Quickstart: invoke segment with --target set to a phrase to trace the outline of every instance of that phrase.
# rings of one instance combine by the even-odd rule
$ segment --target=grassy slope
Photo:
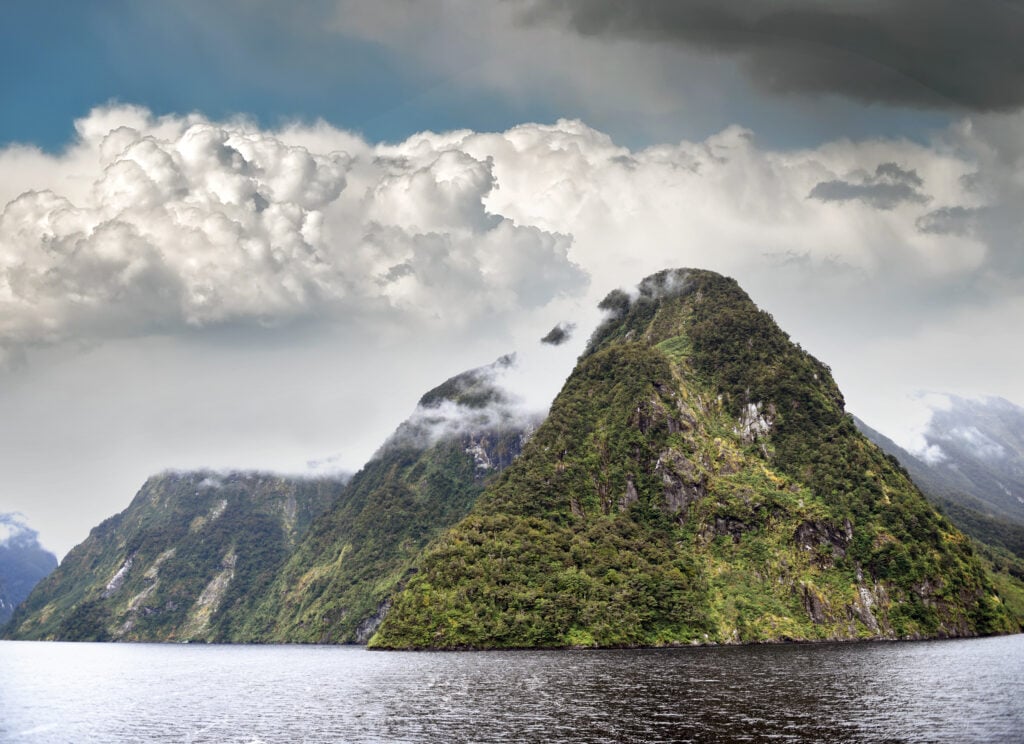
[[[380,647],[481,647],[654,645],[685,642],[963,635],[1006,631],[1016,628],[968,541],[928,505],[900,468],[857,432],[827,368],[801,350],[729,280],[707,272],[691,272],[679,288],[679,274],[666,272],[646,280],[637,299],[613,292],[603,304],[615,317],[601,328],[523,454],[481,498],[469,517],[432,544],[370,644]],[[770,435],[752,436],[742,417],[770,419]]]

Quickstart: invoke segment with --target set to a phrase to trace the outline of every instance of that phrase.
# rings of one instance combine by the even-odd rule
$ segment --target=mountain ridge
[[[201,471],[167,471],[147,479],[126,509],[94,527],[87,539],[71,550],[57,569],[41,582],[15,612],[4,634],[19,639],[175,641],[214,641],[237,640],[236,618],[244,613],[318,513],[325,509],[341,483],[334,479],[292,479],[261,472]]]
[[[148,479],[125,510],[105,520],[71,551],[59,569],[30,595],[6,629],[7,636],[27,639],[244,642],[365,643],[388,607],[389,594],[407,578],[414,557],[437,533],[462,518],[490,477],[511,463],[536,422],[501,385],[498,377],[516,362],[512,354],[490,364],[458,374],[425,393],[414,410],[358,473],[348,479],[287,476],[258,472],[168,471]]]
[[[699,270],[672,270],[647,277],[633,294],[613,290],[600,305],[608,314],[522,455],[484,492],[469,516],[424,552],[417,573],[400,594],[369,645],[381,648],[477,648],[664,645],[684,643],[939,637],[1004,632],[1017,629],[964,537],[929,506],[903,472],[857,432],[827,366],[805,353],[730,279]]]
[[[495,378],[514,364],[514,355],[503,356],[493,363],[455,375],[423,395],[411,416],[402,423],[319,519],[284,566],[247,625],[252,639],[275,642],[366,643],[388,610],[392,595],[411,575],[416,556],[432,539],[466,515],[492,475],[506,468],[518,454],[533,424],[521,415],[514,400]]]
[[[632,293],[615,289],[599,305],[607,312],[542,423],[524,413],[500,381],[513,356],[455,375],[423,395],[413,412],[350,481],[287,478],[265,474],[168,473],[148,480],[125,511],[101,523],[27,599],[6,629],[7,637],[76,640],[364,643],[376,648],[550,648],[951,637],[1018,631],[1024,606],[1024,586],[993,574],[966,538],[928,503],[899,464],[859,433],[827,366],[802,350],[729,277],[682,268],[647,276]]]

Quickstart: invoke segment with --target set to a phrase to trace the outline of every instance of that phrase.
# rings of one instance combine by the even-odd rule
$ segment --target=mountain
[[[250,613],[255,599],[262,595],[315,517],[326,509],[342,488],[341,481],[290,479],[267,474],[190,472],[161,474],[146,481],[127,509],[99,524],[28,597],[6,628],[7,637],[23,639],[173,641],[197,640],[212,641],[246,640],[239,635],[240,621]]]
[[[14,610],[29,594],[35,585],[57,567],[57,559],[53,554],[42,547],[38,541],[38,533],[26,524],[19,514],[4,513],[0,515],[0,628],[8,621]]]
[[[855,417],[858,429],[885,452],[897,459],[928,498],[959,528],[972,537],[991,546],[1007,550],[1024,560],[1024,523],[1007,514],[1005,510],[995,507],[994,503],[1005,503],[1005,488],[993,475],[986,473],[980,480],[973,480],[965,474],[981,471],[977,462],[960,464],[948,455],[929,460],[909,452],[887,437]],[[999,443],[989,435],[987,438],[1005,452],[1010,450],[1009,443]],[[994,496],[989,493],[994,481],[997,492]],[[1011,405],[1002,400],[998,406]],[[929,438],[933,443],[939,438],[934,436]]]
[[[389,608],[393,593],[404,585],[420,552],[432,539],[466,515],[489,480],[513,461],[536,421],[521,414],[516,403],[497,381],[514,360],[509,355],[490,365],[459,374],[422,396],[413,414],[353,479],[330,509],[319,518],[286,565],[246,626],[247,638],[277,642],[366,643]]]
[[[961,494],[981,502],[984,513],[1024,526],[1024,409],[1000,398],[968,399],[951,395],[940,396],[941,404],[935,405],[923,436],[927,446],[925,463],[929,468],[935,489],[954,499]]]
[[[369,644],[381,648],[469,648],[654,645],[816,639],[915,638],[985,634],[1019,629],[968,540],[929,505],[901,467],[858,432],[828,368],[801,349],[730,279],[705,271],[674,270],[647,277],[632,295],[615,290],[600,305],[609,313],[521,456],[484,491],[467,517],[431,543]]]
[[[465,516],[488,481],[513,461],[538,420],[522,414],[517,401],[500,385],[500,378],[515,362],[508,356],[451,378],[423,395],[414,411],[359,473],[347,481],[291,478],[255,473],[168,473],[149,479],[126,510],[100,524],[31,595],[7,629],[8,636],[25,639],[250,642],[365,642],[388,609],[391,595],[404,584],[421,549],[442,531]]]

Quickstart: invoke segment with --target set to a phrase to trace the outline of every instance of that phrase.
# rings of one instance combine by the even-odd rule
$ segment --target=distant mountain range
[[[921,489],[958,527],[982,542],[1006,549],[1024,560],[1024,409],[1000,398],[966,399],[950,395],[941,397],[942,406],[935,409],[923,435],[926,446],[924,453],[913,454],[857,418],[857,424],[861,431],[886,452],[897,459]]]
[[[57,560],[55,556],[40,545],[38,539],[38,533],[26,524],[23,518],[17,514],[5,513],[0,515],[0,627],[8,621],[17,605],[25,599],[38,582],[56,568]]]
[[[859,432],[827,367],[801,349],[731,279],[700,270],[672,270],[649,276],[631,293],[615,290],[600,304],[607,314],[543,422],[524,414],[500,382],[513,357],[455,376],[424,395],[410,417],[351,481],[290,479],[260,474],[169,473],[149,479],[126,510],[99,525],[26,600],[5,630],[8,637],[37,639],[367,643],[380,648],[592,647],[965,636],[1017,631],[1024,619],[1024,585],[974,545],[926,501],[896,458],[887,456]],[[974,422],[948,442],[936,435],[933,456],[994,458],[1012,449],[994,429]],[[1010,468],[987,474],[1014,494]],[[997,497],[999,509],[1012,510],[1013,501]]]

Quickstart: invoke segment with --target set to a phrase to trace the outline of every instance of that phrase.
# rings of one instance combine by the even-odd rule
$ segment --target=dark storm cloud
[[[906,202],[923,204],[929,201],[929,197],[920,191],[923,181],[914,170],[904,170],[894,163],[884,163],[877,166],[874,175],[861,174],[854,180],[834,180],[819,182],[811,191],[807,197],[828,202],[861,201],[877,209],[888,210]]]
[[[541,343],[554,346],[558,346],[571,339],[573,333],[576,327],[574,323],[559,323],[550,330],[545,336],[540,339]]]
[[[948,108],[991,111],[1016,109],[1024,104],[1024,2],[1020,0],[891,0],[833,0],[635,0],[537,0],[524,15],[528,23],[565,25],[583,36],[632,39],[667,43],[741,55],[748,76],[760,87],[775,92],[805,94],[836,94],[863,101],[931,108]]]

